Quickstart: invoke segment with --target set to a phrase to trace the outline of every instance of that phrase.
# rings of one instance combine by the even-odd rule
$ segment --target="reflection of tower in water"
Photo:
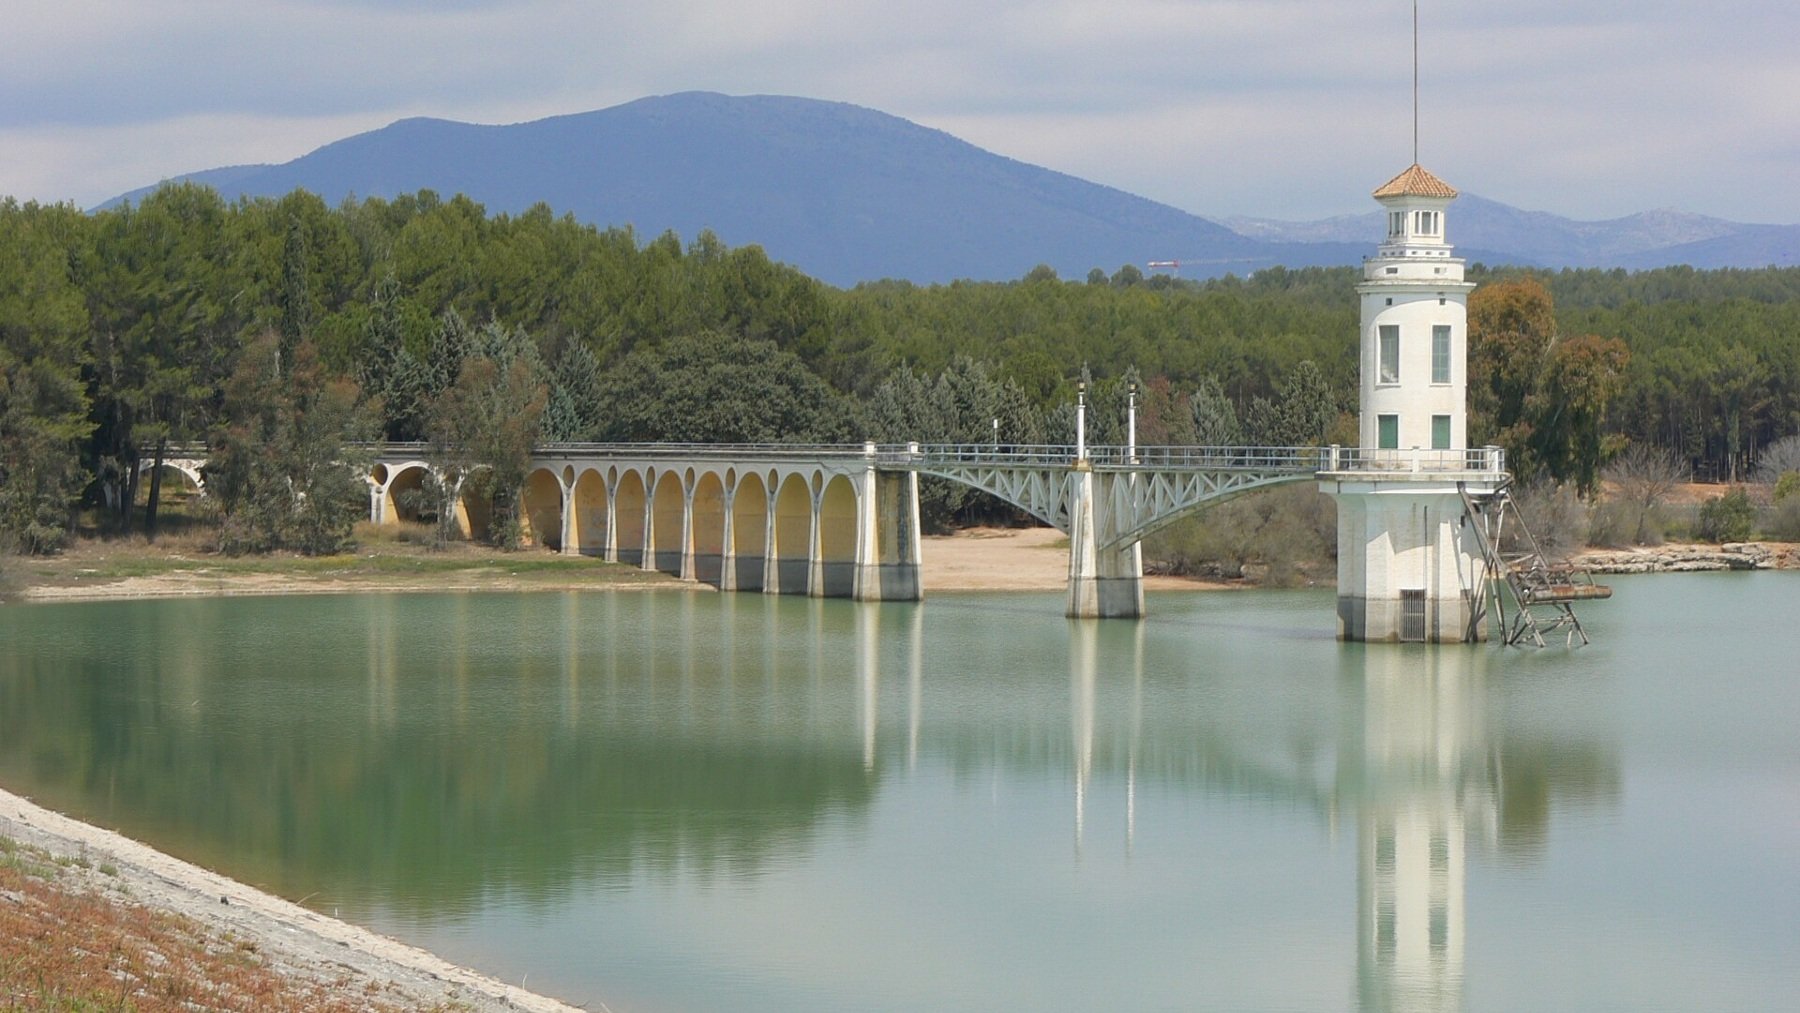
[[[1496,825],[1495,771],[1482,703],[1486,653],[1454,649],[1414,651],[1364,651],[1360,726],[1343,740],[1352,752],[1341,771],[1361,773],[1349,781],[1358,797],[1358,966],[1360,1006],[1365,1010],[1433,1011],[1461,1009],[1464,963],[1466,860],[1470,835],[1491,837]]]

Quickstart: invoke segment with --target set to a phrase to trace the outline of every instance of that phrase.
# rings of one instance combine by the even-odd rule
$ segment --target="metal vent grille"
[[[1402,608],[1401,640],[1407,642],[1422,642],[1426,640],[1426,604],[1425,591],[1421,589],[1404,589],[1400,591]]]

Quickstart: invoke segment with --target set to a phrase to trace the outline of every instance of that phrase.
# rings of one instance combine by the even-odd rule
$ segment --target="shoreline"
[[[681,591],[716,594],[715,588],[628,566],[575,557],[555,557],[527,550],[521,553],[468,555],[466,568],[458,568],[458,557],[438,557],[432,561],[441,568],[419,573],[355,572],[349,566],[305,572],[298,565],[288,572],[272,565],[239,571],[225,565],[203,565],[108,577],[90,577],[82,553],[52,563],[36,562],[40,580],[24,580],[13,596],[17,602],[38,604],[187,598],[362,593],[579,591]],[[1064,591],[1067,579],[1066,537],[1051,528],[975,528],[948,535],[925,536],[922,541],[921,579],[927,598],[934,592],[1025,591]],[[1163,575],[1145,575],[1144,590],[1236,590],[1256,587],[1254,583]],[[166,555],[185,563],[197,560],[172,551]],[[135,555],[156,558],[156,550],[135,549]],[[107,558],[96,546],[86,554]],[[510,563],[523,572],[507,572]]]
[[[108,557],[91,548],[86,556],[34,564],[39,580],[16,580],[12,599],[21,603],[62,603],[183,598],[357,593],[578,591],[682,591],[716,594],[715,588],[632,567],[579,558],[524,553],[425,557],[432,564],[410,573],[374,568],[295,566],[291,571],[268,565],[244,569],[209,564],[89,579],[88,556]],[[1066,537],[1051,528],[978,528],[923,538],[920,575],[925,594],[994,591],[1064,591],[1067,585]],[[1596,575],[1765,569],[1800,570],[1800,543],[1749,542],[1724,544],[1680,543],[1619,549],[1586,548],[1571,556],[1571,563]],[[1256,581],[1145,574],[1144,591],[1236,591],[1262,588]],[[187,564],[197,561],[172,551],[168,556]],[[139,549],[137,555],[155,558],[155,552]],[[390,558],[410,561],[404,552]]]
[[[28,799],[0,787],[0,837],[13,843],[7,851],[29,878],[41,878],[66,896],[98,901],[112,910],[142,908],[174,919],[178,929],[201,941],[208,950],[223,949],[234,965],[248,960],[296,991],[302,1004],[343,1004],[344,1008],[435,1008],[544,1013],[572,1013],[579,1008],[449,962],[425,950],[307,908],[168,855],[119,834],[43,808]],[[0,1004],[28,1001],[32,995],[11,993],[26,982],[0,983]],[[0,906],[17,905],[25,914],[29,897],[0,889]],[[178,980],[184,969],[170,962],[156,966]],[[157,990],[164,978],[138,981],[140,990]],[[117,954],[90,954],[91,970]]]

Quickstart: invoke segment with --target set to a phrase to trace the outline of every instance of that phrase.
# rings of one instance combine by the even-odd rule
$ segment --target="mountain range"
[[[1293,267],[1357,263],[1383,232],[1380,211],[1301,223],[1244,217],[1212,219],[978,148],[943,132],[855,105],[802,98],[692,92],[648,98],[596,111],[497,127],[415,117],[326,145],[289,163],[215,168],[176,177],[213,186],[227,198],[277,196],[303,187],[333,202],[349,197],[387,197],[423,189],[466,194],[493,212],[518,213],[540,202],[596,226],[630,226],[645,240],[670,229],[688,240],[708,228],[729,245],[760,244],[769,255],[840,287],[887,277],[929,282],[1014,279],[1045,263],[1067,278],[1178,255],[1185,277],[1242,274],[1277,264]],[[1685,263],[1698,267],[1753,267],[1800,264],[1800,226],[1749,225],[1675,211],[1654,211],[1606,221],[1578,221],[1465,194],[1455,205],[1451,231],[1460,256],[1488,263],[1639,268]],[[147,186],[106,202],[136,201],[155,188]]]

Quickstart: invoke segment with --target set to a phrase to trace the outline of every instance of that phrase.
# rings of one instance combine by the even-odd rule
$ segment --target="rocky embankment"
[[[1620,550],[1590,550],[1579,555],[1575,562],[1590,572],[1600,574],[1621,574],[1800,568],[1800,545],[1789,543],[1743,542],[1718,545],[1702,544],[1676,544]]]

